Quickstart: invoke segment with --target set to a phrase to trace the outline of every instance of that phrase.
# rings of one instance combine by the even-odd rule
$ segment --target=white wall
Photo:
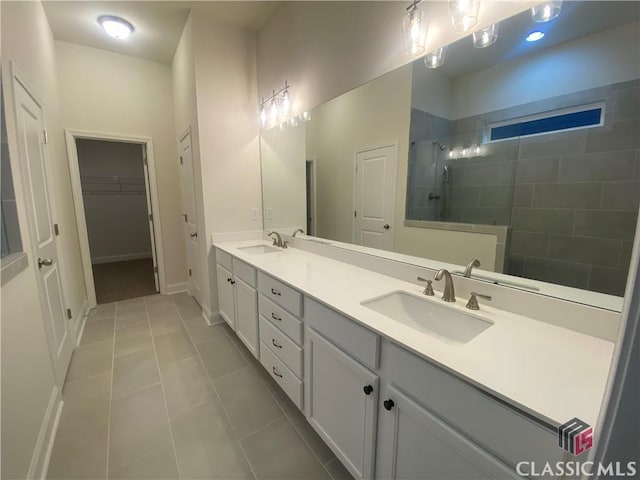
[[[283,2],[269,19],[258,35],[258,96],[268,96],[273,88],[278,88],[288,79],[297,112],[309,110],[339,95],[410,62],[416,59],[403,53],[401,27],[407,3],[393,1],[367,2]],[[430,24],[427,45],[428,52],[468,35],[453,32],[450,23],[447,1],[431,1],[422,3]],[[525,10],[537,2],[521,1],[483,1],[476,30]]]
[[[446,119],[451,119],[452,115],[453,101],[453,83],[451,79],[445,75],[438,69],[432,69],[426,68],[422,62],[417,62],[412,65],[412,85],[411,106],[419,110],[433,114]]]
[[[259,143],[257,115],[255,35],[240,29],[222,24],[202,15],[190,15],[172,63],[176,111],[174,138],[191,124],[193,137],[194,165],[196,180],[196,201],[199,206],[199,227],[202,233],[201,254],[202,265],[208,265],[202,280],[202,302],[206,315],[217,312],[217,289],[211,235],[220,232],[232,232],[262,229],[262,215],[254,220],[251,215],[252,208],[262,212]]]
[[[455,80],[453,84],[453,119],[463,118],[544,99],[640,78],[640,44],[639,40],[640,22],[633,22],[558,45],[487,69]],[[550,81],[549,72],[553,72],[553,81]]]
[[[64,106],[62,119],[64,128],[114,134],[149,137],[153,140],[160,214],[162,243],[164,248],[165,272],[168,290],[186,282],[186,260],[182,230],[179,182],[179,167],[173,120],[172,85],[170,66],[79,45],[63,42],[56,42],[56,51],[58,59],[58,79],[61,101]]]
[[[4,285],[1,290],[1,400],[2,436],[1,466],[3,478],[25,478],[29,475],[40,475],[38,471],[29,471],[41,428],[46,428],[46,413],[48,404],[57,387],[49,353],[37,289],[35,263],[31,253],[31,239],[29,234],[18,157],[15,119],[6,87],[9,76],[9,62],[14,61],[44,104],[45,116],[50,139],[47,149],[50,176],[57,207],[57,221],[62,227],[61,243],[64,254],[66,298],[74,312],[78,312],[85,296],[84,282],[79,259],[79,251],[69,187],[63,136],[59,120],[54,41],[40,2],[2,2],[2,70],[5,89],[7,112],[7,130],[23,247],[29,256],[29,267]]]
[[[296,227],[306,229],[306,172],[305,123],[301,122],[298,126],[294,127],[289,126],[283,130],[277,127],[261,132],[261,150],[264,220],[264,229],[269,230],[286,227]]]
[[[142,152],[142,146],[139,144],[78,139],[76,142],[83,193],[83,199],[92,263],[105,263],[152,257],[150,234]]]

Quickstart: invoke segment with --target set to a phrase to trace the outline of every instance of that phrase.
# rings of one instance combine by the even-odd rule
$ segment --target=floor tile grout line
[[[169,430],[172,450],[173,452],[179,479],[183,479],[181,472],[176,450],[174,437],[166,397],[164,385],[162,377],[155,339],[152,333],[151,324],[151,319],[145,302],[145,310],[147,317],[148,325],[151,332],[151,337],[156,363],[156,367],[158,371],[158,375],[160,379],[160,383],[167,422]]]
[[[163,446],[163,447],[157,449],[150,452],[144,454],[129,461],[128,461],[121,465],[111,470],[109,470],[109,473],[113,473],[112,472],[128,466],[140,460],[153,455],[167,448],[167,446]]]
[[[289,421],[288,417],[283,413],[273,420],[262,426],[261,426],[239,438],[240,443],[241,442],[258,433],[264,430],[280,421],[284,420]],[[280,409],[280,407],[276,402],[276,404]]]
[[[255,480],[259,479],[242,444],[239,436],[221,399],[217,389],[200,355],[200,353],[187,332],[187,337],[196,351],[200,364],[206,373],[210,384],[224,414],[227,422],[233,433],[240,449],[241,450],[253,477]],[[178,311],[181,322],[187,328],[181,313]]]

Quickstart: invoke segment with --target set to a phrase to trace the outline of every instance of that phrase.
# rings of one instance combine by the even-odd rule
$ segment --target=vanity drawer
[[[345,351],[372,369],[378,369],[380,337],[361,325],[312,299],[305,297],[305,323],[340,347]]]
[[[534,461],[538,464],[560,461],[563,457],[563,450],[558,448],[555,428],[544,426],[536,420],[472,385],[464,381],[397,345],[385,340],[382,347],[381,361],[385,375],[393,384],[430,410],[443,418],[456,429],[513,468],[521,461]],[[527,380],[514,378],[514,381],[522,382]]]
[[[234,257],[233,258],[233,271],[234,275],[235,275],[246,283],[256,289],[257,283],[257,276],[256,269],[252,267],[244,262]]]
[[[283,307],[298,318],[302,317],[302,294],[294,289],[275,279],[259,271],[258,278],[259,291],[272,301]]]
[[[259,297],[259,313],[274,324],[295,342],[299,345],[302,345],[302,322],[294,317],[283,308],[268,299],[264,295],[260,294]]]
[[[263,317],[260,317],[260,338],[277,357],[284,362],[287,367],[298,377],[302,378],[303,353],[301,348],[297,345],[283,333],[267,320]]]
[[[281,360],[277,358],[269,348],[261,341],[260,348],[260,359],[262,364],[267,370],[272,377],[280,386],[291,399],[299,409],[303,408],[303,382],[295,376],[284,364]]]
[[[221,249],[216,249],[216,263],[217,263],[221,265],[229,271],[233,271],[232,262],[232,256],[224,251],[220,250]]]

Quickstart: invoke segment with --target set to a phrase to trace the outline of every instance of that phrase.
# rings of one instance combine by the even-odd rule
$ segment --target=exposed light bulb
[[[426,67],[432,69],[438,68],[443,64],[445,57],[446,49],[446,45],[428,54],[424,58],[424,62]]]
[[[114,38],[122,40],[127,39],[134,30],[133,25],[127,21],[121,18],[113,16],[102,16],[97,19],[99,23],[107,34]]]
[[[280,113],[283,118],[288,118],[290,111],[290,104],[291,106],[290,98],[289,94],[287,90],[285,90],[282,95],[282,97],[280,109]]]
[[[261,106],[259,116],[259,120],[261,128],[265,129],[267,122],[267,115],[266,110],[263,103]]]
[[[550,21],[559,16],[562,6],[562,0],[551,0],[532,7],[532,17],[535,22],[542,23]]]
[[[279,114],[279,110],[275,99],[273,99],[271,103],[269,115],[269,118],[272,123],[274,123],[277,121]]]
[[[289,119],[289,125],[293,127],[295,127],[299,125],[299,118],[298,116],[294,116]]]
[[[305,111],[300,115],[300,119],[303,121],[310,121],[311,119],[311,113],[307,111]]]
[[[473,33],[473,44],[475,48],[485,48],[493,44],[497,41],[498,37],[498,32],[499,28],[497,23],[489,26],[479,31]]]

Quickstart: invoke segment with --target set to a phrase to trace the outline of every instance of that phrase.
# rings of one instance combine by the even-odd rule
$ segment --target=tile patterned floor
[[[155,294],[156,292],[152,258],[142,259],[92,265],[97,301],[99,305],[107,303],[125,300]]]
[[[97,306],[88,319],[80,346],[74,353],[63,392],[64,406],[48,471],[48,479],[318,479],[339,480],[352,478],[306,421],[303,415],[226,325],[207,326],[192,298],[184,293],[171,296],[156,295]]]

